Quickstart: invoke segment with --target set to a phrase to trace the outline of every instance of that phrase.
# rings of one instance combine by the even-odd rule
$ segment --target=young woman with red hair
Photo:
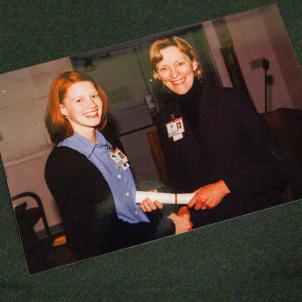
[[[50,91],[50,95],[45,117],[45,122],[52,141],[56,144],[47,161],[45,169],[45,178],[48,186],[57,203],[67,236],[69,247],[79,259],[86,258],[175,233],[181,233],[190,230],[191,224],[188,218],[179,216],[173,213],[166,218],[162,216],[160,211],[145,214],[135,202],[136,188],[130,168],[123,154],[108,142],[101,132],[106,125],[108,110],[108,98],[100,85],[87,75],[76,71],[62,73],[53,81]]]

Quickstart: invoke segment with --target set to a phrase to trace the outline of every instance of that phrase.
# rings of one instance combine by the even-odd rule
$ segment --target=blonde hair
[[[188,56],[191,61],[196,61],[198,65],[198,66],[195,72],[195,76],[200,79],[203,78],[203,72],[200,66],[200,64],[197,56],[193,48],[190,43],[189,43],[184,39],[177,36],[171,36],[173,37],[168,37],[159,39],[153,42],[150,47],[149,49],[148,58],[148,62],[153,74],[157,72],[157,64],[162,61],[163,57],[160,51],[168,47],[173,46],[177,47],[182,53]]]
[[[89,76],[83,73],[76,71],[69,71],[61,74],[53,81],[50,89],[49,98],[45,114],[45,124],[51,139],[53,143],[58,143],[68,137],[72,135],[74,132],[69,121],[63,116],[60,109],[60,105],[62,104],[67,92],[69,87],[75,83],[80,82],[87,81],[92,83],[97,90],[100,96],[102,103],[102,115],[100,124],[96,128],[101,131],[106,125],[107,121],[108,109],[108,97],[99,84],[97,84],[95,80]]]

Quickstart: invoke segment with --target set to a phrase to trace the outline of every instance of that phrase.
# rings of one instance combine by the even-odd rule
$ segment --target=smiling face
[[[166,86],[175,93],[181,95],[185,94],[190,90],[193,85],[194,79],[194,72],[198,67],[198,63],[194,60],[192,61],[187,55],[183,53],[175,46],[170,46],[161,50],[160,53],[163,59],[156,65],[156,72],[154,72],[154,78],[162,81],[165,86]]]
[[[60,106],[61,113],[67,118],[70,124],[74,131],[86,137],[100,124],[102,115],[102,102],[99,94],[95,86],[91,82],[87,81],[82,81],[72,84],[67,90],[67,92],[62,104]]]

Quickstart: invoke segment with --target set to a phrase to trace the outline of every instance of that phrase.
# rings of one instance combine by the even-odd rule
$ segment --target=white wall
[[[283,22],[281,22],[282,18],[276,6],[271,6],[271,9],[264,8],[260,10],[262,14],[264,24],[265,24],[268,35],[275,53],[275,55],[278,61],[279,67],[282,73],[284,82],[285,82],[290,98],[293,108],[302,109],[302,72],[301,67],[290,40]]]
[[[61,59],[25,68],[0,75],[0,127],[1,135],[0,148],[11,197],[26,191],[31,191],[38,194],[42,200],[50,226],[58,224],[61,220],[55,203],[44,181],[44,168],[47,157],[52,147],[44,123],[44,114],[48,98],[49,89],[52,81],[59,73],[72,69],[71,63],[68,57]],[[38,223],[35,228],[37,231],[42,229],[42,224]]]
[[[210,55],[213,60],[213,64],[215,65],[215,69],[219,75],[222,82],[223,87],[233,87],[222,55],[220,50],[221,46],[216,33],[215,28],[212,21],[207,21],[202,23],[202,26],[206,36],[209,43],[209,47],[211,51]]]
[[[50,141],[44,123],[44,115],[48,99],[48,94],[52,80],[60,73],[64,71],[71,70],[72,68],[69,58],[61,59],[2,74],[0,74],[0,129],[1,133],[0,148],[2,158],[4,162],[30,154],[44,148],[50,144]]]
[[[275,50],[270,40],[260,9],[256,9],[246,12],[230,16],[225,18],[232,38],[235,51],[246,83],[250,94],[257,108],[258,112],[264,112],[264,71],[261,67],[256,69],[252,69],[249,63],[254,60],[264,58],[268,59],[270,62],[269,74],[273,76],[274,82],[270,89],[270,96],[269,111],[282,107],[293,108],[294,106],[291,99],[285,82],[283,76]],[[275,26],[276,23],[281,21],[276,19],[274,23],[266,24],[269,26]]]
[[[269,106],[268,110],[272,111],[280,107],[302,109],[302,103],[300,99],[302,95],[302,87],[301,83],[302,77],[301,69],[298,61],[295,55],[277,6],[271,5],[228,16],[224,18],[230,34],[235,52],[245,81],[250,94],[258,112],[264,112],[264,71],[262,67],[253,69],[250,64],[252,61],[264,58],[270,60],[270,68],[267,72],[273,76],[273,85],[269,87]],[[202,23],[209,42],[210,48],[222,81],[225,87],[230,87],[230,80],[220,53],[220,44],[217,37],[215,26],[212,21]]]
[[[88,71],[83,68],[79,69],[88,74],[101,84],[101,85],[110,98],[110,112],[113,113],[133,107],[143,103],[144,101],[144,95],[149,94],[143,77],[138,62],[135,52],[131,49],[125,50],[111,53],[109,57],[100,59],[93,60],[93,63],[96,68],[92,71]]]

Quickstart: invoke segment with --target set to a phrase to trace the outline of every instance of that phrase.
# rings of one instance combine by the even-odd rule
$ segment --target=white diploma
[[[188,203],[194,195],[194,193],[166,193],[156,192],[140,191],[136,191],[136,203],[141,203],[144,199],[148,198],[152,201],[158,201],[164,204],[188,204]]]

